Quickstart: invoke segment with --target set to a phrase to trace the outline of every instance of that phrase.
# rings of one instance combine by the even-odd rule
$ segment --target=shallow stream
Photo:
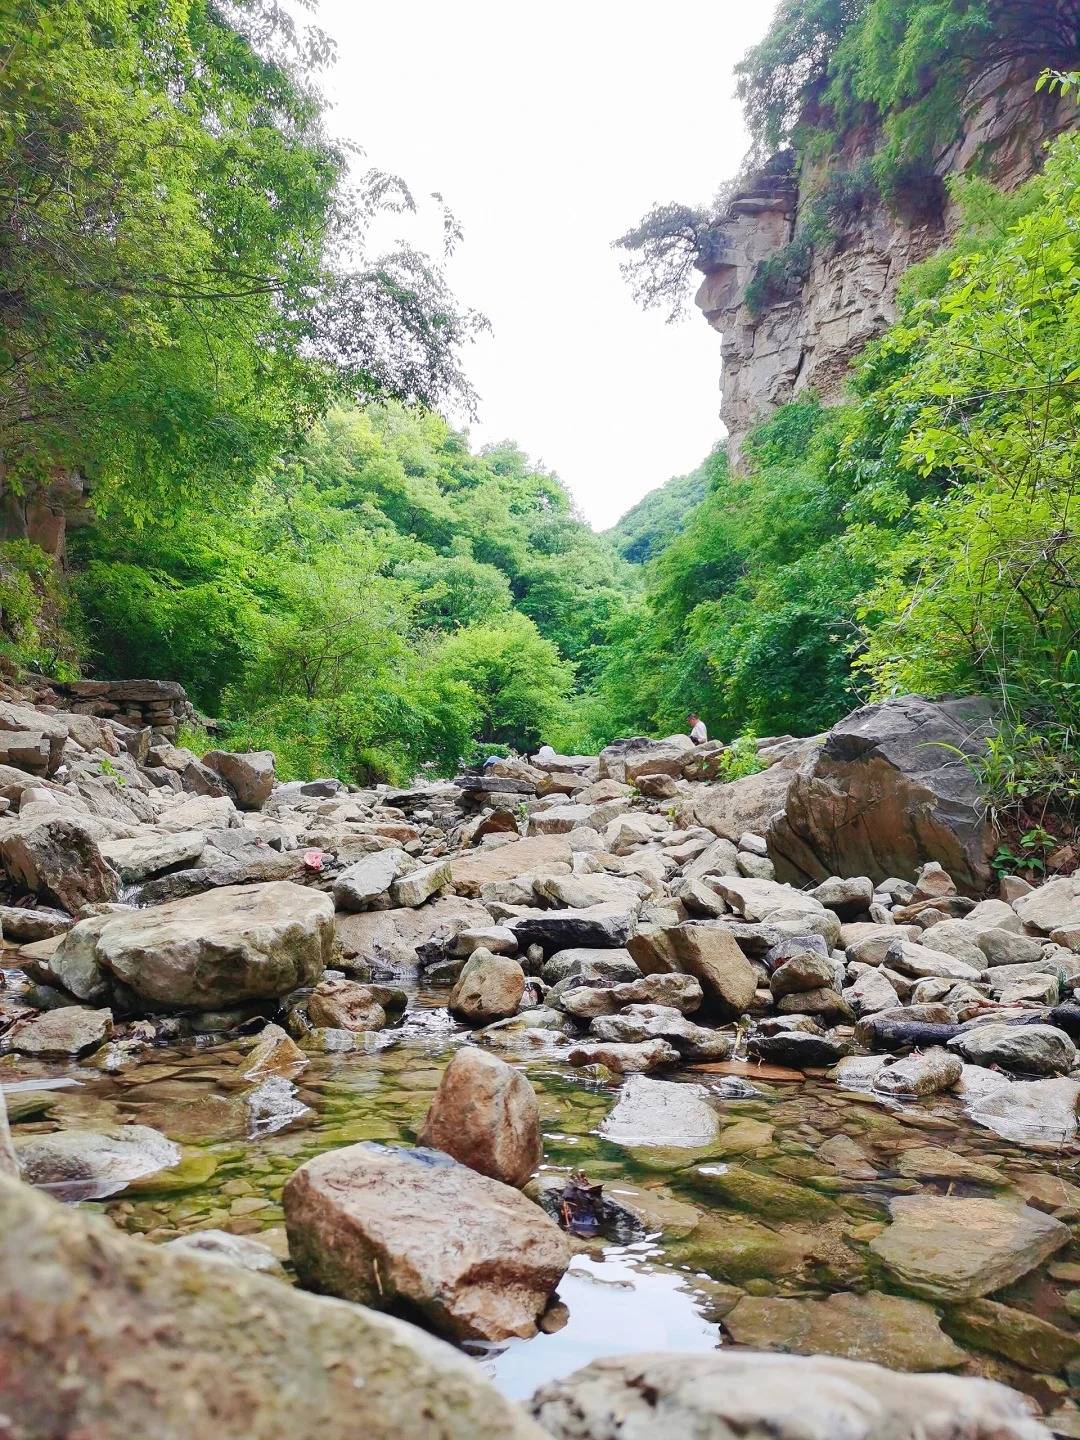
[[[722,1116],[721,1138],[706,1151],[628,1150],[598,1137],[618,1090],[543,1053],[499,1051],[505,1058],[524,1067],[541,1100],[546,1178],[581,1169],[643,1222],[632,1232],[585,1241],[558,1293],[567,1310],[549,1314],[551,1332],[482,1352],[476,1358],[504,1391],[516,1397],[601,1355],[654,1349],[705,1350],[734,1343],[723,1322],[743,1295],[808,1299],[889,1291],[868,1244],[886,1223],[889,1198],[921,1191],[1025,1200],[1070,1222],[1080,1220],[1076,1155],[1024,1150],[972,1125],[955,1099],[900,1103],[840,1089],[821,1075],[790,1082],[750,1076],[756,1094],[731,1097],[741,1087],[708,1070],[681,1069],[673,1078],[707,1086]],[[15,1133],[136,1123],[151,1125],[185,1147],[182,1165],[113,1196],[84,1201],[127,1230],[157,1241],[208,1227],[259,1237],[287,1259],[280,1193],[294,1167],[325,1149],[364,1140],[412,1144],[446,1060],[465,1035],[446,1018],[445,991],[413,994],[403,1028],[371,1036],[371,1052],[315,1056],[295,1079],[295,1090],[276,1080],[256,1096],[235,1043],[153,1051],[112,1074],[90,1064],[46,1064],[10,1056],[0,1061],[0,1083],[30,1111],[29,1092],[51,1105],[48,1115],[16,1120]],[[870,1316],[842,1305],[807,1333],[807,1306],[789,1306],[750,1317],[778,1347],[813,1348],[910,1367],[929,1321],[937,1357],[951,1346],[922,1306]],[[1079,1314],[1080,1242],[995,1298],[1072,1331]],[[960,1345],[950,1368],[999,1378],[1034,1395],[1046,1411],[1057,1409],[1069,1395],[1070,1365],[1050,1375],[971,1345],[946,1307],[936,1306],[946,1333]]]

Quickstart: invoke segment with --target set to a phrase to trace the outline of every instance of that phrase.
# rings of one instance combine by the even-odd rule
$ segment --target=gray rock
[[[889,968],[914,979],[920,979],[930,977],[978,981],[982,970],[942,952],[931,949],[926,945],[915,944],[902,940],[891,943],[886,952],[885,963]]]
[[[775,869],[773,863],[770,859],[748,852],[739,852],[737,859],[737,867],[740,874],[749,878],[755,878],[767,881],[775,881]]]
[[[391,900],[396,907],[417,908],[433,897],[440,894],[452,885],[452,871],[448,861],[442,860],[413,870],[397,879],[391,887]]]
[[[674,1008],[656,1004],[629,1005],[621,1014],[602,1016],[591,1021],[590,1035],[605,1043],[635,1044],[656,1038],[671,1044],[686,1060],[724,1060],[730,1057],[733,1046],[733,1036],[695,1024]]]
[[[198,861],[206,846],[206,837],[203,832],[195,831],[157,832],[141,832],[132,838],[100,842],[99,849],[106,861],[116,869],[125,883],[133,883],[164,871]]]
[[[959,1057],[940,1047],[931,1047],[924,1052],[912,1054],[878,1071],[873,1080],[873,1088],[883,1093],[913,1097],[930,1095],[951,1089],[960,1081],[963,1067]]]
[[[769,979],[770,988],[775,999],[833,986],[835,979],[835,966],[828,956],[805,951],[793,954],[775,969]]]
[[[832,910],[845,920],[852,919],[868,910],[874,899],[874,884],[868,877],[841,878],[834,876],[828,878],[809,892],[816,899],[827,908]]]
[[[0,934],[7,943],[25,944],[53,938],[66,932],[76,921],[65,912],[45,907],[30,908],[21,906],[0,905]]]
[[[547,984],[554,985],[568,978],[586,984],[601,980],[632,981],[640,975],[639,967],[627,949],[594,949],[577,947],[557,952],[545,962],[541,974]]]
[[[240,808],[246,810],[261,810],[272,793],[275,777],[274,754],[266,750],[242,753],[211,751],[203,755],[203,763],[221,777],[226,783]]]
[[[1006,1139],[1033,1149],[1056,1151],[1073,1140],[1077,1132],[1077,1112],[1080,1101],[1080,1082],[1065,1078],[1010,1083],[1004,1076],[981,1067],[965,1066],[964,1077],[958,1090],[973,1121]]]
[[[723,1351],[696,1355],[652,1354],[598,1360],[569,1376],[546,1385],[533,1396],[529,1411],[554,1440],[745,1440],[932,1440],[1001,1440],[1049,1440],[1049,1432],[1037,1422],[1027,1398],[993,1381],[938,1375],[913,1376],[846,1359]]]
[[[956,919],[943,921],[930,927],[924,934],[922,943],[926,948],[949,955],[968,964],[977,971],[983,970],[986,963],[985,955],[979,943],[979,932],[965,920]]]
[[[1013,964],[1038,962],[1042,957],[1042,946],[1039,940],[996,927],[991,927],[979,932],[977,942],[985,957],[985,964],[994,967]]]
[[[339,909],[354,912],[365,911],[387,894],[397,878],[415,866],[415,862],[400,848],[394,847],[364,856],[341,872],[333,883],[334,902]]]
[[[1051,880],[1015,901],[1012,908],[1026,927],[1047,935],[1057,929],[1070,929],[1080,926],[1080,873]]]
[[[181,1158],[180,1148],[156,1130],[142,1125],[127,1125],[101,1131],[67,1130],[23,1137],[14,1142],[22,1179],[65,1200],[86,1200],[102,1198],[122,1190],[135,1180],[175,1166]]]
[[[843,997],[858,1018],[893,1008],[900,1004],[896,990],[886,977],[878,970],[870,968],[859,974],[853,982],[841,992]]]
[[[949,1041],[949,1046],[973,1064],[996,1065],[1006,1070],[1041,1076],[1065,1075],[1077,1065],[1077,1049],[1067,1034],[1053,1026],[1041,1024],[1012,1026],[1000,1022],[976,1025]]]

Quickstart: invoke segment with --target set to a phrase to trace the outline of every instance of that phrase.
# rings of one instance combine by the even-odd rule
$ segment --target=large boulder
[[[572,854],[570,844],[564,834],[532,836],[491,849],[484,848],[456,856],[451,861],[452,885],[458,895],[478,898],[484,885],[512,879],[535,870],[548,869],[556,862],[569,862]]]
[[[543,1159],[537,1098],[526,1076],[492,1054],[467,1045],[458,1050],[445,1069],[418,1137],[420,1145],[443,1151],[476,1172],[520,1189],[525,1184]]]
[[[183,1440],[210,1435],[223,1440],[350,1440],[359,1435],[415,1440],[544,1440],[542,1432],[484,1381],[475,1364],[411,1325],[361,1308],[304,1294],[271,1277],[211,1266],[202,1259],[133,1241],[101,1218],[61,1206],[27,1186],[0,1179],[0,1294],[0,1369],[5,1413],[14,1417],[19,1440],[76,1435],[109,1440]]]
[[[240,808],[247,810],[260,810],[272,794],[275,776],[275,759],[272,752],[264,750],[242,753],[211,751],[203,755],[203,763],[224,780]]]
[[[1033,1406],[1027,1398],[993,1381],[938,1375],[914,1376],[851,1360],[726,1351],[703,1354],[648,1354],[597,1360],[575,1373],[544,1386],[531,1398],[531,1412],[554,1440],[746,1440],[1049,1440],[1049,1432],[1033,1416]]]
[[[333,886],[333,897],[338,908],[348,911],[365,911],[384,897],[398,878],[415,867],[415,862],[400,847],[390,847],[365,856],[342,871],[335,880]]]
[[[56,904],[75,915],[88,905],[117,900],[120,890],[120,875],[104,858],[86,825],[58,810],[57,814],[26,826],[15,819],[0,839],[0,861],[10,881],[16,886]]]
[[[349,1031],[355,1033],[382,1030],[387,1024],[387,1014],[376,993],[365,984],[339,976],[320,980],[307,999],[307,1013],[309,1020],[314,1026]]]
[[[1008,1071],[1043,1076],[1066,1075],[1078,1064],[1076,1047],[1068,1035],[1051,1025],[1039,1024],[1013,1026],[1003,1023],[979,1024],[949,1040],[949,1046],[971,1063],[998,1067]]]
[[[229,887],[152,908],[90,918],[67,932],[50,964],[60,983],[81,998],[90,998],[99,987],[120,984],[126,997],[135,997],[135,1008],[204,1010],[275,998],[318,980],[333,958],[334,938],[333,905],[329,896],[284,880],[261,885]]]
[[[794,776],[783,813],[771,822],[766,836],[779,878],[802,884],[836,875],[869,874],[876,882],[893,875],[910,876],[928,859],[937,860],[964,890],[979,894],[991,878],[988,862],[994,843],[972,771],[964,758],[979,754],[992,726],[992,703],[976,698],[932,702],[915,695],[860,708],[836,725]]]
[[[572,1256],[568,1240],[540,1209],[517,1190],[471,1170],[438,1150],[394,1148],[367,1142],[324,1153],[297,1169],[285,1185],[283,1199],[291,1260],[301,1280],[307,1287],[377,1308],[403,1307],[449,1338],[497,1341],[532,1336]]]

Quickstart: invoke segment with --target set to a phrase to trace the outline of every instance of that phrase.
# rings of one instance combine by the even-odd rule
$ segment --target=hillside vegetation
[[[436,409],[470,403],[462,350],[481,320],[454,305],[437,262],[411,252],[369,256],[365,238],[375,215],[414,204],[404,182],[376,171],[349,182],[345,151],[328,137],[313,76],[327,54],[318,32],[292,30],[273,5],[180,0],[162,7],[72,2],[19,10],[0,70],[4,291],[3,500],[18,513],[68,469],[88,477],[92,522],[73,533],[64,576],[10,524],[0,572],[0,625],[9,668],[176,677],[224,727],[225,743],[276,748],[285,773],[404,777],[424,762],[446,771],[483,746],[591,748],[627,731],[669,731],[698,709],[717,736],[818,731],[861,700],[901,692],[990,691],[1002,700],[1002,733],[986,760],[988,785],[1002,805],[1071,807],[1080,793],[1075,734],[1080,715],[1080,569],[1074,516],[1080,468],[1080,139],[1058,139],[1040,176],[1010,196],[975,178],[954,186],[962,218],[951,249],[907,274],[898,322],[858,360],[844,405],[825,408],[811,394],[777,412],[751,436],[739,474],[717,448],[698,469],[651,494],[601,538],[580,522],[564,486],[507,442],[476,454]],[[788,0],[739,72],[757,153],[796,168],[860,124],[880,138],[862,183],[898,196],[951,134],[965,86],[997,59],[1071,53],[1068,6],[986,0]],[[624,239],[643,295],[670,300],[707,238],[710,214],[669,206]],[[838,218],[854,194],[850,175],[827,196]]]

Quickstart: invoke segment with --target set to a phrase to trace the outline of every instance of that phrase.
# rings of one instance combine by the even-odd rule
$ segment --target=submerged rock
[[[955,1368],[965,1363],[967,1355],[943,1332],[937,1315],[929,1303],[873,1292],[865,1295],[838,1292],[822,1300],[745,1296],[723,1321],[736,1343],[760,1350],[777,1350],[804,1355],[829,1355],[887,1366],[891,1369],[914,1372]]]
[[[965,1300],[987,1295],[1023,1276],[1070,1241],[1070,1231],[1059,1221],[1027,1206],[1015,1206],[999,1200],[946,1196],[920,1195],[894,1199],[891,1204],[891,1225],[869,1245],[903,1288],[935,1300]]]
[[[215,1264],[225,1265],[254,1273],[282,1276],[284,1272],[281,1263],[268,1246],[249,1237],[232,1234],[226,1231],[210,1229],[191,1233],[166,1242],[162,1248],[171,1252],[187,1255]]]
[[[26,1186],[0,1180],[0,1294],[0,1360],[6,1413],[18,1417],[16,1433],[28,1437],[85,1435],[104,1440],[190,1440],[198,1435],[227,1440],[333,1440],[391,1435],[400,1440],[545,1440],[542,1432],[484,1381],[475,1363],[402,1321],[303,1293],[270,1277],[212,1267],[203,1259],[132,1241],[100,1218],[63,1208]]]
[[[931,1095],[954,1088],[961,1078],[963,1067],[959,1057],[940,1047],[931,1047],[924,1052],[910,1055],[891,1065],[883,1066],[873,1077],[873,1088],[881,1093],[913,1097]]]
[[[6,1031],[0,1044],[5,1049],[42,1058],[73,1059],[92,1053],[101,1047],[113,1032],[113,1016],[109,1009],[95,1009],[83,1006],[63,1006],[18,1020]]]
[[[312,1288],[377,1308],[405,1307],[438,1331],[456,1339],[501,1340],[531,1336],[570,1260],[571,1250],[564,1234],[521,1192],[472,1171],[439,1151],[399,1149],[368,1143],[324,1153],[295,1171],[282,1192],[291,1257],[301,1281]]]
[[[723,1352],[693,1355],[656,1354],[599,1360],[538,1390],[530,1403],[530,1412],[555,1440],[733,1440],[737,1436],[747,1440],[1049,1440],[1049,1432],[1034,1418],[1032,1402],[1006,1387],[985,1380],[936,1375],[916,1377],[853,1361],[820,1357]]]
[[[443,1151],[476,1172],[520,1189],[542,1162],[542,1153],[538,1100],[526,1076],[500,1059],[470,1045],[458,1050],[445,1069],[417,1139],[420,1145]]]
[[[714,1143],[719,1133],[719,1119],[704,1087],[697,1084],[652,1080],[640,1075],[633,1075],[624,1083],[615,1106],[601,1124],[599,1132],[604,1139],[626,1147],[656,1147],[699,1148]]]

